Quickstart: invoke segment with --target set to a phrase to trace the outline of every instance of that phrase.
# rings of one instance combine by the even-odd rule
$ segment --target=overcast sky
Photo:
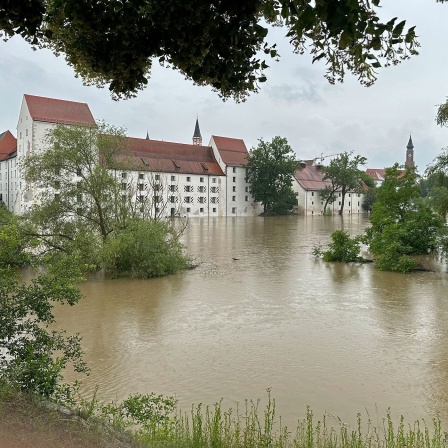
[[[415,160],[421,173],[448,143],[448,128],[440,128],[435,124],[436,105],[444,101],[448,93],[448,35],[445,30],[448,23],[448,4],[440,4],[432,0],[383,0],[382,16],[388,19],[396,16],[400,19],[406,19],[409,26],[416,25],[421,45],[420,55],[397,66],[380,70],[375,86],[367,88],[360,86],[355,78],[349,75],[343,84],[332,86],[324,79],[325,67],[323,63],[312,64],[309,55],[293,55],[282,28],[270,33],[272,40],[278,41],[281,57],[280,62],[272,62],[267,72],[268,80],[262,87],[260,93],[251,95],[245,103],[237,104],[231,100],[224,102],[208,87],[196,87],[177,72],[154,65],[148,87],[134,99],[113,101],[107,88],[85,87],[61,57],[57,58],[48,51],[32,51],[28,44],[16,37],[5,43],[0,41],[1,68],[0,73],[0,133],[8,129],[15,135],[21,100],[25,93],[88,103],[95,118],[105,120],[110,124],[126,127],[128,136],[144,138],[148,130],[150,138],[183,143],[191,143],[196,117],[198,116],[204,144],[208,144],[211,135],[242,138],[249,149],[257,144],[258,139],[268,140],[277,135],[285,137],[299,158],[308,159],[352,150],[356,153],[367,157],[369,168],[383,168],[396,162],[404,163],[407,142],[411,132],[415,150]]]

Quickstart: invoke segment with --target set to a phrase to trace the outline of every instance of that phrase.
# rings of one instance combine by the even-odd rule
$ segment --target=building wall
[[[0,164],[0,201],[4,203],[8,209],[8,210],[13,211],[15,202],[17,201],[18,195],[18,190],[20,182],[18,169],[17,164],[17,157],[11,157],[1,161]]]
[[[296,194],[297,200],[297,213],[307,215],[319,215],[323,214],[324,205],[325,205],[319,194],[319,190],[305,190],[295,178],[293,181],[293,189]],[[344,208],[344,215],[358,214],[365,213],[362,207],[364,199],[364,195],[350,192],[346,194]],[[330,210],[332,214],[338,214],[341,206],[341,193],[336,193],[336,201],[335,201],[327,206],[327,210]]]

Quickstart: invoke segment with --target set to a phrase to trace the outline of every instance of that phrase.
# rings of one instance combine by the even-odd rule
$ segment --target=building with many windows
[[[148,203],[153,213],[168,216],[247,216],[259,214],[262,210],[261,206],[253,201],[246,179],[246,159],[248,152],[243,140],[226,137],[212,136],[208,146],[204,146],[197,119],[192,144],[184,144],[153,140],[127,137],[124,142],[130,162],[130,170],[116,169],[110,167],[122,185],[123,198],[132,199],[137,205],[141,202],[141,210],[148,210]],[[11,133],[7,131],[1,135],[5,141],[0,154],[2,179],[5,175],[8,179],[7,185],[2,184],[2,200],[10,210],[17,214],[22,214],[32,206],[38,192],[31,185],[27,185],[17,165],[35,151],[45,151],[47,133],[58,124],[84,126],[97,126],[88,104],[57,99],[28,95],[24,95],[20,111],[17,128],[17,142],[12,143],[11,137],[15,140]],[[7,164],[2,164],[7,159],[12,161]],[[16,145],[17,155],[13,152]]]

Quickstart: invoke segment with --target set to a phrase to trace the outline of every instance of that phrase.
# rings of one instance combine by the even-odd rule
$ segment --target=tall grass
[[[135,439],[144,447],[159,448],[448,448],[448,433],[442,431],[440,420],[436,418],[432,420],[432,424],[428,426],[424,420],[406,425],[402,416],[398,425],[394,425],[389,410],[377,427],[373,425],[369,417],[363,422],[359,413],[355,428],[351,428],[338,419],[334,425],[328,424],[329,417],[324,415],[322,419],[316,421],[312,410],[307,406],[305,418],[299,421],[293,431],[282,425],[281,418],[276,416],[275,401],[268,390],[267,402],[263,410],[259,409],[260,400],[245,400],[243,407],[237,404],[235,408],[223,409],[222,401],[211,406],[195,405],[188,412],[176,411],[169,419],[161,418],[154,424],[144,424],[134,430]]]

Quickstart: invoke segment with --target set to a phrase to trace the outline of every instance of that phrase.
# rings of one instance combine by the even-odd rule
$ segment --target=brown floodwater
[[[343,228],[353,234],[361,233],[368,223],[366,217],[294,217],[191,219],[183,241],[200,266],[195,269],[163,278],[148,280],[109,280],[94,278],[81,285],[85,297],[76,307],[58,307],[56,314],[62,328],[82,334],[86,360],[92,373],[83,383],[82,392],[91,397],[96,384],[102,399],[124,399],[128,394],[153,392],[177,396],[181,409],[188,410],[192,403],[212,404],[223,398],[226,407],[249,398],[266,398],[266,388],[271,388],[283,421],[289,426],[304,415],[308,404],[318,417],[326,412],[350,423],[355,421],[357,412],[368,413],[374,422],[384,416],[390,406],[393,416],[403,414],[407,420],[426,419],[438,414],[446,426],[448,422],[448,277],[442,266],[435,272],[418,272],[407,275],[379,271],[371,264],[327,264],[312,257],[313,246],[327,244],[332,229]]]

